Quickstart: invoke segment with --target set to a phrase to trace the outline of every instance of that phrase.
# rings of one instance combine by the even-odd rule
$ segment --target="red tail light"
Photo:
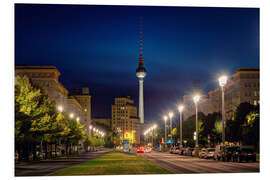
[[[246,156],[248,154],[244,152],[241,153],[242,156]]]

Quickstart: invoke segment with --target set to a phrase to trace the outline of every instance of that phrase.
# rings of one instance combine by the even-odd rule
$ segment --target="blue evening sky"
[[[232,74],[238,67],[259,67],[259,8],[221,8],[177,7],[129,6],[105,6],[83,5],[45,5],[15,4],[15,64],[36,65],[55,65],[61,73],[60,80],[69,90],[76,87],[89,87],[92,98],[92,117],[111,117],[111,106],[114,97],[125,96],[131,96],[138,104],[138,82],[135,73],[138,64],[139,50],[139,18],[143,16],[143,53],[146,68],[148,73],[144,81],[145,109],[145,122],[161,121],[161,117],[171,109],[176,110],[176,104],[182,101],[182,97],[188,88],[190,88],[193,80],[200,80],[201,86],[205,92],[217,85],[216,76],[222,72]]]

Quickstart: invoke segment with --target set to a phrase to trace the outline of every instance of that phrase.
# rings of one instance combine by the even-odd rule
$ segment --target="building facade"
[[[114,103],[114,105],[112,105],[112,114],[111,129],[115,132],[119,133],[122,140],[129,140],[133,145],[133,143],[140,144],[140,121],[137,115],[137,109],[134,105],[133,106],[134,102],[129,96],[127,97],[123,97],[115,98]]]
[[[55,66],[15,66],[15,76],[19,75],[19,76],[23,77],[25,75],[30,79],[33,84],[43,89],[47,92],[49,97],[51,100],[56,102],[56,106],[62,106],[64,110],[65,109],[67,108],[68,96],[68,91],[59,81],[59,80],[60,73]]]
[[[108,128],[109,129],[111,129],[111,119],[109,118],[92,118],[92,122],[100,124]]]
[[[89,130],[88,127],[90,123],[91,119],[91,101],[90,103],[91,98],[89,94],[89,90],[88,88],[81,90],[85,93],[76,94],[69,96],[69,92],[59,81],[60,73],[55,66],[15,66],[15,76],[19,75],[21,77],[25,75],[30,79],[32,83],[38,87],[43,89],[47,92],[49,97],[51,101],[55,101],[57,107],[55,108],[62,107],[63,111],[73,118],[80,121],[80,123],[84,125],[86,133],[89,134]]]
[[[89,92],[89,88],[76,88],[72,90],[72,95],[79,103],[82,107],[81,120],[80,119],[81,124],[83,124],[85,128],[85,132],[86,130],[88,133],[88,129],[91,123],[91,97]]]
[[[235,112],[237,107],[240,103],[247,102],[251,104],[256,105],[260,104],[260,75],[259,68],[238,68],[232,76],[228,81],[225,87],[225,96],[224,94],[226,118],[228,119],[234,116],[234,112]],[[222,88],[218,87],[208,92],[209,100],[209,101],[211,105],[209,108],[209,112],[221,112],[221,89]]]

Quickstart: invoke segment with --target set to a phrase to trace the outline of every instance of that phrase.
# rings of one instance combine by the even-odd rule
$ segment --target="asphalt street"
[[[45,160],[38,162],[21,162],[17,164],[16,162],[15,166],[15,176],[41,176],[50,175],[50,174],[62,169],[65,168],[88,161],[92,159],[94,159],[104,154],[112,151],[112,149],[105,149],[95,152],[90,152],[81,154],[79,157],[62,158],[54,160]]]
[[[172,154],[153,151],[154,152],[148,153],[139,153],[136,155],[142,156],[154,162],[160,166],[174,173],[179,174],[188,173],[186,174],[197,173],[241,173],[254,172],[258,172],[260,171],[259,164],[258,162],[244,162],[240,163],[234,162],[227,162],[217,161],[210,159],[201,159],[196,157],[186,156],[181,156],[177,154]]]

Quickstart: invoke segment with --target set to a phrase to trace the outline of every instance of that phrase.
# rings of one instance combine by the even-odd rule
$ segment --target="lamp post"
[[[154,138],[153,140],[154,131],[154,127],[151,128],[152,138],[152,146],[153,148]]]
[[[172,121],[173,113],[171,112],[169,112],[170,124],[170,133],[172,136]]]
[[[221,76],[219,79],[219,84],[221,88],[222,94],[222,142],[224,146],[225,143],[225,114],[224,99],[224,86],[226,85],[227,81],[227,76]]]
[[[153,145],[154,145],[154,139],[155,131],[154,131],[157,127],[157,125],[155,123],[153,126],[153,133],[152,131],[153,135],[152,133],[153,137]],[[153,146],[153,147],[154,147],[154,146]]]
[[[183,147],[182,142],[182,114],[184,107],[183,105],[179,105],[178,109],[180,114],[180,148],[179,148],[180,150],[181,152]]]
[[[63,112],[63,108],[60,104],[57,109],[58,109],[58,111],[62,113]]]
[[[165,149],[167,146],[166,142],[167,140],[167,122],[166,124],[168,117],[166,116],[164,116],[165,126],[165,139],[164,137],[165,143]]]
[[[70,113],[69,117],[72,119],[74,116],[74,114],[72,113]]]
[[[199,149],[198,142],[198,110],[197,105],[200,99],[200,96],[199,95],[195,95],[193,98],[193,100],[195,104],[196,119],[196,142],[195,149],[197,150],[195,150],[197,157],[198,155],[198,147]]]

